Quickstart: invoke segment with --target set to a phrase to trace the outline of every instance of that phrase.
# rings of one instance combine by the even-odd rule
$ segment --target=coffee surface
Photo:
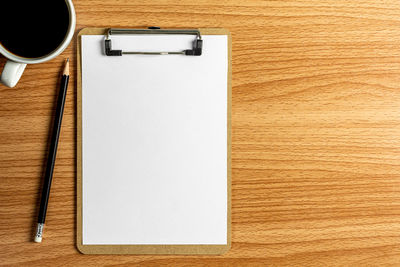
[[[68,7],[65,0],[5,0],[1,2],[0,13],[0,42],[2,46],[15,55],[28,58],[36,58],[46,56],[55,50],[63,41],[67,33],[69,24],[69,14]]]

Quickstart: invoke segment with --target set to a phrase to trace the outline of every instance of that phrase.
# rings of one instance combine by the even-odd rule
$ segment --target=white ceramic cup
[[[76,22],[76,17],[74,8],[72,0],[65,0],[68,7],[69,13],[69,25],[67,33],[62,43],[51,53],[42,57],[34,58],[29,58],[21,57],[11,53],[0,44],[0,53],[9,59],[6,63],[4,67],[3,71],[1,75],[1,82],[5,85],[9,87],[14,87],[19,80],[27,64],[35,64],[45,62],[50,60],[54,58],[64,51],[69,44],[74,34]]]

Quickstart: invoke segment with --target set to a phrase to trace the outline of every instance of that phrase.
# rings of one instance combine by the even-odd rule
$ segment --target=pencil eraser
[[[35,235],[34,242],[40,243],[42,242],[42,238],[44,223],[38,223],[37,226],[37,230]]]
[[[34,239],[34,242],[41,243],[42,242],[42,238],[40,235],[40,237],[36,235]]]

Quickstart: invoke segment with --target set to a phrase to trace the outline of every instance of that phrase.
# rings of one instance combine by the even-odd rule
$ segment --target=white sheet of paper
[[[82,175],[83,244],[227,244],[227,80],[228,64],[227,35],[204,35],[203,55],[198,57],[177,55],[149,56],[145,55],[129,55],[110,57],[103,55],[104,36],[83,35],[82,40]],[[128,35],[111,37],[113,48],[128,51],[177,51],[190,48],[195,37],[188,35]]]

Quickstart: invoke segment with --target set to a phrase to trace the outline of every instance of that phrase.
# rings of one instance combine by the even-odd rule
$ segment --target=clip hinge
[[[122,56],[122,50],[112,50],[111,40],[110,39],[106,39],[105,42],[105,52],[107,56]]]
[[[194,40],[193,49],[189,50],[185,50],[185,55],[200,56],[202,54],[202,50],[203,40],[199,39]]]

